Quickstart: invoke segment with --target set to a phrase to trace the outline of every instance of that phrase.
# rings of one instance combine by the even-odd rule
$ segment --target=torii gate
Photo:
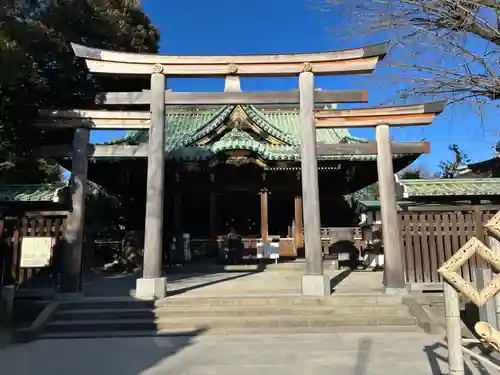
[[[373,154],[376,148],[379,187],[381,207],[382,231],[384,251],[384,280],[386,293],[406,293],[405,282],[403,248],[401,241],[397,211],[392,154],[399,153],[398,144],[390,141],[390,126],[405,126],[430,125],[437,114],[441,113],[444,108],[445,102],[433,102],[424,104],[395,107],[383,107],[348,110],[321,110],[315,112],[315,124],[317,128],[334,128],[375,127],[376,142],[371,146],[372,150],[368,150],[367,144],[363,144],[358,153],[368,153]],[[325,146],[321,145],[318,149],[328,152],[336,148],[341,149],[343,145]],[[431,152],[429,143],[423,143],[425,147],[424,153]]]
[[[83,230],[84,196],[83,188],[86,177],[88,153],[117,152],[124,156],[147,152],[148,161],[144,259],[143,277],[137,280],[136,293],[137,298],[164,298],[166,294],[166,279],[162,273],[163,196],[164,176],[165,105],[282,104],[300,104],[300,117],[302,141],[301,161],[306,253],[306,273],[302,279],[302,294],[322,296],[331,294],[329,278],[323,274],[318,191],[316,126],[344,126],[372,126],[392,120],[401,120],[403,115],[411,117],[398,125],[428,124],[443,105],[406,106],[364,110],[315,112],[315,103],[367,103],[367,92],[363,90],[341,91],[314,91],[314,74],[329,75],[369,73],[375,69],[377,62],[385,56],[388,45],[384,44],[332,52],[304,54],[203,56],[178,56],[126,53],[95,49],[73,44],[75,55],[85,59],[89,71],[94,74],[147,75],[151,77],[150,91],[131,93],[102,93],[97,97],[101,104],[150,104],[150,113],[78,110],[45,112],[47,118],[37,125],[44,127],[71,127],[76,129],[72,155],[72,192],[73,210],[68,219],[67,240],[70,246],[66,255],[63,291],[78,292]],[[166,77],[181,77],[296,76],[299,75],[299,92],[273,92],[259,93],[237,92],[211,93],[180,93],[166,91]],[[386,176],[392,177],[392,159],[388,134],[388,124],[377,127],[377,142],[364,145],[339,145],[326,150],[319,145],[319,153],[372,153],[377,150],[381,185],[383,212],[388,222],[393,222],[390,206],[394,196]],[[113,146],[98,146],[92,151],[88,150],[89,129],[142,129],[149,127],[149,143],[147,147]],[[402,153],[425,152],[428,147],[425,143],[400,144],[392,144],[393,152]],[[404,278],[387,276],[387,290],[404,290]],[[399,255],[389,255],[389,276],[394,270],[402,270],[400,248]],[[389,233],[387,241],[395,242]],[[388,249],[398,248],[396,242]],[[379,116],[379,122],[372,117]]]

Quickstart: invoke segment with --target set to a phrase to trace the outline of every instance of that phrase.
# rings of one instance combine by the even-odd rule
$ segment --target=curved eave
[[[253,106],[249,105],[242,106],[245,113],[249,118],[266,132],[277,139],[281,142],[288,145],[293,146],[300,146],[300,142],[296,138],[289,134],[279,129],[275,126],[267,119],[263,113],[258,110]]]
[[[495,157],[490,159],[474,163],[471,163],[467,165],[468,169],[473,172],[476,173],[480,173],[488,171],[488,172],[495,168],[499,167],[500,165],[500,159],[499,157]]]
[[[267,147],[257,144],[250,144],[240,145],[238,147],[230,146],[220,146],[216,147],[202,146],[191,146],[175,148],[165,152],[165,159],[192,161],[201,161],[209,159],[220,153],[231,151],[242,150],[251,152],[257,154],[263,159],[269,161],[290,161],[300,163],[300,155],[293,151],[295,149],[285,146]],[[331,155],[329,156],[318,157],[318,161],[325,163],[339,161],[354,162],[371,162],[376,161],[376,155]],[[146,153],[138,146],[130,146],[130,148],[138,151],[126,156],[119,154],[111,154],[107,155],[91,156],[91,160],[96,161],[115,161],[131,159],[147,159]],[[412,161],[418,158],[421,154],[401,155],[397,154],[392,156],[395,161],[405,159],[411,159]]]
[[[220,109],[211,119],[204,124],[199,127],[193,134],[188,137],[181,143],[175,146],[176,148],[183,147],[190,145],[195,143],[209,134],[215,130],[224,123],[227,118],[234,110],[234,106],[225,106]]]
[[[155,71],[161,71],[168,76],[203,76],[208,77],[235,74],[241,76],[292,76],[308,70],[320,75],[339,74],[369,73],[374,70],[378,61],[385,57],[388,47],[388,43],[375,45],[354,49],[314,53],[285,54],[267,55],[213,55],[208,56],[200,55],[165,55],[130,53],[105,50],[92,48],[72,43],[73,51],[77,57],[85,58],[88,69],[93,73],[114,74],[150,74]]]

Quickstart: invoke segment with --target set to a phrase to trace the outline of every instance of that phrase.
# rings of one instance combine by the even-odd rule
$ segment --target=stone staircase
[[[446,325],[445,320],[445,316],[444,297],[443,293],[429,293],[413,297],[413,302],[420,306],[422,311],[426,316],[422,319],[418,311],[412,311],[413,309],[411,304],[406,303],[410,308],[410,312],[416,316],[422,329],[429,333],[444,333]],[[479,319],[479,312],[476,306],[470,303],[466,305],[466,304],[462,297],[461,302],[461,312],[462,318],[461,322],[462,330],[462,336],[468,338],[473,338],[475,337],[471,330],[474,325]],[[423,321],[424,325],[421,324]]]
[[[296,333],[319,332],[412,331],[419,330],[415,320],[399,296],[377,295],[349,295],[345,294],[322,299],[296,296],[278,297],[214,298],[171,297],[165,300],[155,302],[121,298],[105,299],[97,298],[71,302],[61,302],[54,313],[41,329],[39,338],[150,336],[169,334],[186,335],[202,332],[211,334],[252,333]]]

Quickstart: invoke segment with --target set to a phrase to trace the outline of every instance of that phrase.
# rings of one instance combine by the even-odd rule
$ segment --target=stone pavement
[[[446,363],[446,350],[442,343],[442,338],[421,333],[359,333],[355,334],[317,334],[210,336],[199,335],[153,338],[77,339],[65,340],[41,340],[22,345],[15,345],[0,351],[0,368],[2,374],[23,375],[49,374],[54,375],[196,375],[326,375],[399,375],[403,374],[420,375],[443,375],[448,373]],[[467,365],[469,375],[498,374],[468,360]]]

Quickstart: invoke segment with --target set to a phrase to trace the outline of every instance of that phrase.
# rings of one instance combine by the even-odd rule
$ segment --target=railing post
[[[446,281],[443,283],[444,287],[445,312],[446,332],[448,349],[448,353],[449,375],[464,375],[464,361],[462,349],[461,322],[460,314],[459,297],[458,292]]]
[[[496,256],[500,256],[500,241],[492,235],[488,235],[487,238],[487,245],[492,251]],[[495,323],[497,324],[490,324],[498,330],[500,330],[500,293],[499,293],[494,296],[495,315]]]

